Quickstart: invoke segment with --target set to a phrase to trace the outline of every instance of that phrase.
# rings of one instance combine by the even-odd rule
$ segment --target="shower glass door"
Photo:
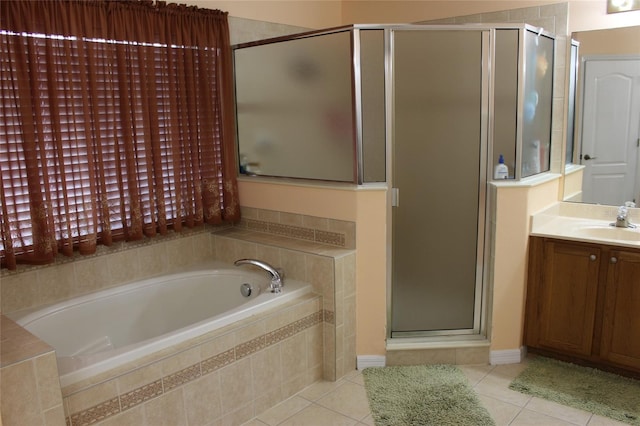
[[[488,109],[488,31],[479,29],[467,30],[407,30],[390,31],[391,49],[391,77],[393,108],[392,181],[396,196],[392,210],[391,337],[461,334],[478,334],[480,329],[483,262],[485,189],[486,185],[486,152]]]

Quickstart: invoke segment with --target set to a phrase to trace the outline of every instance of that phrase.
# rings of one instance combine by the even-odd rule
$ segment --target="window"
[[[226,16],[223,12],[130,2],[35,2],[35,15],[24,12],[25,2],[6,1],[1,3],[0,52],[0,112],[5,119],[0,128],[0,196],[1,227],[0,254],[3,266],[14,268],[16,263],[49,263],[58,251],[69,255],[75,248],[82,253],[93,253],[97,243],[109,244],[115,240],[131,240],[189,226],[238,220],[231,94],[230,50]],[[62,16],[70,21],[69,29],[61,27],[62,18],[43,25],[38,18]],[[112,31],[126,25],[121,34]],[[135,34],[131,27],[146,30]],[[72,30],[88,27],[85,33]],[[96,22],[103,23],[101,35]],[[213,30],[212,22],[223,29]],[[203,20],[215,20],[203,26]]]

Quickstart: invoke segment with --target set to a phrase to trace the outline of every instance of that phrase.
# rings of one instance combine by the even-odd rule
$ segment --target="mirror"
[[[621,205],[624,201],[634,200],[640,203],[640,174],[638,170],[640,150],[637,146],[640,116],[640,104],[637,95],[629,97],[629,114],[610,114],[609,129],[602,125],[594,126],[593,114],[603,115],[593,109],[606,102],[605,95],[614,98],[611,94],[615,90],[619,90],[623,93],[633,90],[640,90],[640,40],[640,26],[610,29],[574,32],[571,37],[579,43],[579,80],[577,84],[577,117],[575,129],[576,138],[573,156],[568,155],[564,183],[564,201],[570,201]],[[589,89],[589,84],[600,78],[599,83],[601,88],[603,76],[610,79],[610,84],[615,88],[599,92],[595,89]],[[616,133],[620,133],[622,139],[627,139],[617,148],[610,145]],[[634,79],[627,76],[637,74],[635,88],[632,87]],[[620,194],[613,194],[612,189],[621,189]],[[619,96],[609,102],[617,102],[623,97]],[[594,101],[598,95],[602,102]],[[625,125],[625,131],[618,130]],[[614,71],[608,71],[611,65]],[[583,59],[588,59],[586,66]],[[632,98],[636,98],[635,105]]]

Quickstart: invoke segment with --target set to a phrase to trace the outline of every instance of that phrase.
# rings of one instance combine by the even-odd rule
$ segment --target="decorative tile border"
[[[163,389],[162,380],[160,379],[147,385],[135,389],[120,396],[120,402],[121,410],[123,411],[145,402],[150,399],[162,395]]]
[[[315,241],[327,244],[341,247],[345,247],[346,243],[346,239],[344,234],[318,230],[315,230]]]
[[[328,323],[332,325],[335,325],[335,314],[333,311],[327,310],[323,310],[322,313],[324,322]]]
[[[70,425],[74,426],[81,425],[89,425],[105,419],[116,414],[120,413],[120,402],[118,397],[114,398],[99,404],[81,412],[70,415]]]
[[[347,248],[347,236],[343,233],[284,224],[253,219],[246,219],[242,218],[240,222],[239,227],[258,232],[268,233],[281,236],[339,247]]]
[[[325,310],[321,310],[286,325],[278,329],[237,345],[233,348],[215,355],[183,369],[111,399],[102,402],[82,411],[72,414],[65,419],[68,426],[87,426],[98,422],[146,402],[180,386],[184,385],[204,375],[208,374],[242,359],[243,358],[295,335],[315,325],[322,323],[325,318],[333,317],[333,312]]]

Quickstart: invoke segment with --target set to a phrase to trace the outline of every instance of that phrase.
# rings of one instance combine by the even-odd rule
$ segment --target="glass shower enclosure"
[[[516,180],[549,170],[554,37],[540,29],[523,24],[466,25],[356,25],[234,46],[239,167],[240,174],[340,182],[361,185],[386,183],[388,190],[388,338],[469,335],[473,338],[485,336],[488,286],[487,189],[498,154],[503,154],[510,169],[510,178]]]

